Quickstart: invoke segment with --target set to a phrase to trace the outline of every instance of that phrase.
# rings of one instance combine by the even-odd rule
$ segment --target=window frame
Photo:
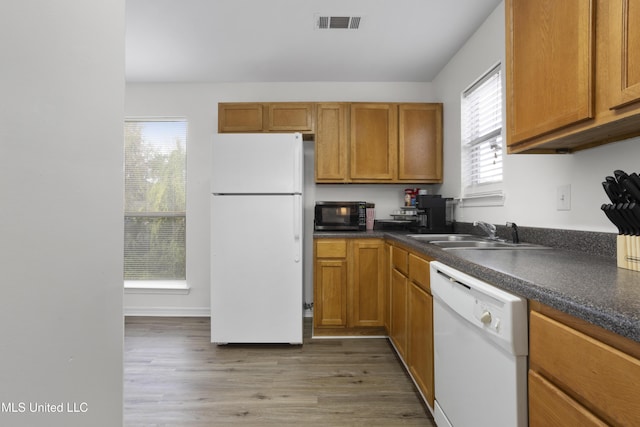
[[[504,168],[505,146],[505,94],[504,70],[501,62],[497,62],[466,88],[461,93],[460,98],[461,124],[460,128],[461,168],[461,194],[460,201],[462,206],[500,206],[504,204]],[[498,73],[500,82],[499,107],[494,113],[499,112],[500,116],[499,127],[493,128],[470,141],[465,140],[469,118],[466,101],[470,94],[495,77]],[[469,175],[473,173],[471,168],[478,163],[469,160],[470,148],[474,148],[496,139],[499,141],[500,165],[500,176],[499,180],[469,184]]]
[[[184,165],[185,181],[185,200],[184,211],[134,212],[128,212],[123,209],[123,219],[130,217],[147,217],[151,218],[166,217],[183,217],[185,222],[184,260],[185,266],[185,271],[184,278],[124,279],[124,293],[187,294],[191,291],[187,283],[187,239],[186,232],[187,210],[187,162],[189,134],[189,123],[186,117],[165,117],[127,116],[124,120],[124,126],[131,122],[183,122],[185,127],[184,136],[184,141],[185,161]]]

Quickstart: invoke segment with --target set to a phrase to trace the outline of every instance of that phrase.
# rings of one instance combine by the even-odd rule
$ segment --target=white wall
[[[122,350],[123,328],[122,305],[122,248],[123,244],[122,193],[122,125],[124,94],[124,0],[103,1],[36,0],[4,2],[0,20],[0,191],[0,365],[0,426],[122,426]],[[40,405],[44,412],[31,412]]]
[[[600,210],[601,203],[609,203],[600,185],[606,175],[612,175],[614,168],[631,172],[640,170],[640,139],[636,138],[566,155],[507,155],[504,160],[505,202],[502,207],[468,207],[457,209],[457,220],[469,222],[480,220],[501,224],[511,221],[526,226],[611,232],[617,231]],[[444,102],[444,159],[444,183],[441,188],[442,194],[456,197],[460,195],[460,96],[462,91],[497,62],[504,63],[505,48],[504,23],[504,1],[432,82],[439,100]],[[571,185],[571,211],[558,211],[556,203],[557,186]]]
[[[187,295],[126,294],[124,300],[125,314],[209,315],[209,172],[210,144],[217,130],[217,102],[276,101],[296,101],[427,102],[435,99],[430,83],[254,83],[249,84],[128,84],[126,90],[125,115],[130,116],[155,116],[186,117],[189,121],[187,156],[187,280],[192,291]],[[314,185],[313,180],[313,142],[305,142],[306,189],[305,198],[306,231],[305,240],[305,301],[313,301],[311,259],[312,247],[313,205],[316,200],[363,200],[376,203],[377,218],[385,218],[402,203],[404,185]]]

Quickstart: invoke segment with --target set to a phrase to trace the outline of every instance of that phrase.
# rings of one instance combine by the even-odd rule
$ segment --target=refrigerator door
[[[215,343],[302,343],[303,304],[302,245],[302,196],[270,195],[212,195],[211,272],[211,341]]]
[[[211,193],[218,194],[300,194],[302,190],[303,149],[301,133],[292,134],[216,134],[212,146],[212,170]]]

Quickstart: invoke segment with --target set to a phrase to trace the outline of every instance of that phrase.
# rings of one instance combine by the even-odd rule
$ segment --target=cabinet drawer
[[[603,427],[607,425],[596,417],[582,406],[534,371],[529,371],[528,379],[529,393],[529,426],[534,427],[557,426],[568,425],[586,427],[594,426]]]
[[[317,240],[316,243],[316,257],[321,258],[346,258],[347,248],[347,244],[346,240]]]
[[[576,400],[609,423],[616,425],[632,425],[640,419],[640,381],[640,361],[631,356],[532,310],[530,317],[530,367],[540,373]]]
[[[408,251],[394,246],[392,249],[392,263],[394,268],[395,268],[404,274],[408,276]]]
[[[428,261],[409,253],[409,276],[410,280],[420,286],[424,291],[430,292],[430,267]]]

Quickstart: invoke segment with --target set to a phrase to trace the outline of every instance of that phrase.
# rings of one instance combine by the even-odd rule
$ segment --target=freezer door
[[[212,167],[211,192],[219,194],[293,194],[302,192],[303,168],[303,150],[301,134],[216,134],[213,141],[212,150]]]
[[[211,341],[215,343],[302,343],[303,304],[302,245],[302,196],[265,195],[245,196],[220,196],[212,195],[211,272]]]

